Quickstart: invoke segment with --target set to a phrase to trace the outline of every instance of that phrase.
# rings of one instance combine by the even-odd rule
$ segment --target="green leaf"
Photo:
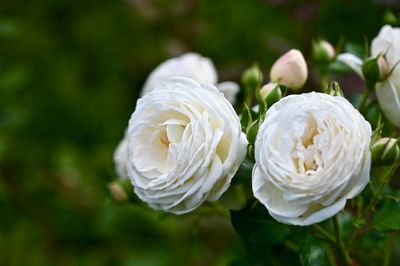
[[[240,166],[233,179],[233,181],[232,179],[233,184],[237,183],[248,182],[246,181],[250,182],[252,174],[252,171],[254,164],[252,161],[247,158],[245,158],[245,159]]]
[[[372,150],[373,145],[381,138],[383,125],[382,121],[382,117],[383,116],[379,115],[376,128],[375,129],[372,133],[371,139],[371,143],[370,146]]]
[[[264,100],[266,104],[267,107],[269,108],[275,103],[279,101],[282,97],[282,91],[279,85],[277,84],[273,90],[266,96]]]
[[[308,235],[306,239],[305,239],[300,247],[299,253],[300,261],[303,266],[315,266],[324,265],[326,264],[327,256],[327,251],[325,246],[323,242],[316,239],[312,236]]]
[[[250,124],[247,129],[246,133],[247,139],[250,144],[254,144],[256,139],[260,124],[260,118],[258,118],[258,119]]]
[[[243,112],[241,116],[240,123],[241,121],[242,130],[245,132],[249,124],[251,124],[253,121],[251,112],[246,104],[245,104]]]
[[[383,16],[384,23],[387,24],[393,25],[397,25],[399,21],[395,14],[390,10],[389,9],[387,10],[386,11]]]
[[[373,217],[371,224],[372,229],[383,232],[400,230],[400,201],[392,199],[389,199],[384,202],[382,206],[378,209]]]
[[[258,204],[254,207],[248,205],[245,209],[238,211],[231,211],[231,221],[234,228],[249,245],[262,246],[266,247],[271,246],[277,245],[283,243],[288,237],[290,233],[290,228],[286,225],[279,223],[274,220],[269,216],[265,207],[260,204]]]
[[[363,58],[365,54],[365,49],[364,45],[363,45],[359,43],[351,42],[350,41],[346,43],[344,47],[344,51],[348,53],[354,54],[356,56],[360,58]]]

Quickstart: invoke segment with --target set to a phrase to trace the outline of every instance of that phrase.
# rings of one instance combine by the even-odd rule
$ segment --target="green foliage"
[[[306,239],[303,242],[299,251],[299,255],[301,263],[301,265],[306,266],[311,266],[326,265],[328,261],[327,254],[326,246],[322,241],[318,240],[311,235],[307,235]]]
[[[242,128],[242,131],[246,132],[246,131],[248,127],[253,121],[252,115],[250,110],[248,106],[245,103],[244,108],[244,109],[241,116],[240,120]]]
[[[231,211],[231,221],[235,231],[239,233],[247,250],[249,255],[244,258],[244,260],[251,265],[261,263],[261,265],[274,265],[274,262],[281,260],[286,255],[294,265],[298,265],[298,259],[293,250],[284,247],[284,242],[289,239],[290,231],[291,230],[289,226],[279,223],[269,216],[267,210],[261,204],[251,201],[243,210],[237,211]]]
[[[374,215],[371,224],[372,229],[383,232],[400,230],[400,200],[391,200],[387,199],[377,211]]]
[[[311,235],[308,227],[303,227],[289,226],[278,222],[269,215],[265,207],[255,201],[250,201],[244,209],[239,211],[231,211],[231,220],[235,230],[239,233],[247,250],[249,255],[241,260],[252,265],[258,265],[259,262],[262,265],[301,265],[305,266],[320,265],[324,265],[328,263],[327,247],[325,243]]]

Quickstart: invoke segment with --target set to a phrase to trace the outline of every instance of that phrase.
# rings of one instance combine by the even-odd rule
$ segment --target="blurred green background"
[[[291,48],[299,48],[309,57],[312,37],[323,37],[335,44],[342,35],[349,41],[362,43],[365,36],[370,40],[376,35],[384,22],[387,9],[398,11],[399,4],[396,0],[312,1],[260,0],[244,1],[180,0],[168,1],[114,0],[29,0],[23,1],[1,0],[0,5],[0,265],[226,265],[243,257],[244,251],[227,218],[220,215],[190,215],[179,217],[151,211],[142,206],[113,203],[106,185],[115,178],[112,162],[112,154],[123,134],[141,88],[148,74],[163,60],[188,51],[195,51],[212,58],[219,72],[220,80],[239,80],[242,71],[256,61],[266,73],[269,67],[279,55]]]

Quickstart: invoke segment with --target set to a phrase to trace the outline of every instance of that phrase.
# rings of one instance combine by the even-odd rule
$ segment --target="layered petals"
[[[267,111],[265,119],[259,130],[255,145],[255,155],[256,163],[253,170],[252,185],[254,195],[260,202],[266,206],[272,217],[283,223],[298,225],[308,225],[322,221],[334,215],[344,207],[347,199],[352,198],[359,194],[368,183],[371,160],[370,148],[371,126],[353,106],[343,97],[317,93],[287,96],[274,105]]]

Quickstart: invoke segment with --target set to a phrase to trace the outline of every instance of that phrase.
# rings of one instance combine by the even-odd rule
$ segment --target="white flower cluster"
[[[154,209],[180,214],[192,211],[206,201],[217,201],[229,187],[233,178],[246,155],[253,150],[255,162],[252,174],[252,188],[254,197],[264,205],[272,217],[283,223],[297,225],[308,225],[320,222],[334,215],[344,208],[346,201],[358,195],[369,182],[371,163],[371,126],[351,103],[338,94],[312,93],[296,94],[284,97],[283,88],[298,91],[306,84],[308,73],[306,61],[299,50],[290,50],[276,61],[270,69],[270,82],[260,88],[259,95],[268,102],[267,111],[263,113],[256,138],[247,139],[233,105],[240,86],[232,82],[217,84],[217,73],[211,60],[193,53],[166,61],[156,68],[147,79],[123,139],[115,151],[114,160],[117,174],[121,178],[129,178],[138,197]],[[382,70],[386,65],[385,76],[377,83],[376,91],[383,110],[393,124],[399,126],[400,118],[399,90],[396,65],[400,58],[394,48],[396,38],[400,38],[397,31],[385,26],[379,36],[372,42],[372,56],[383,56],[380,66]],[[361,74],[362,61],[349,54],[341,54],[338,59],[347,63]],[[317,47],[328,51],[322,53],[328,60],[334,60],[335,52],[328,42]]]

